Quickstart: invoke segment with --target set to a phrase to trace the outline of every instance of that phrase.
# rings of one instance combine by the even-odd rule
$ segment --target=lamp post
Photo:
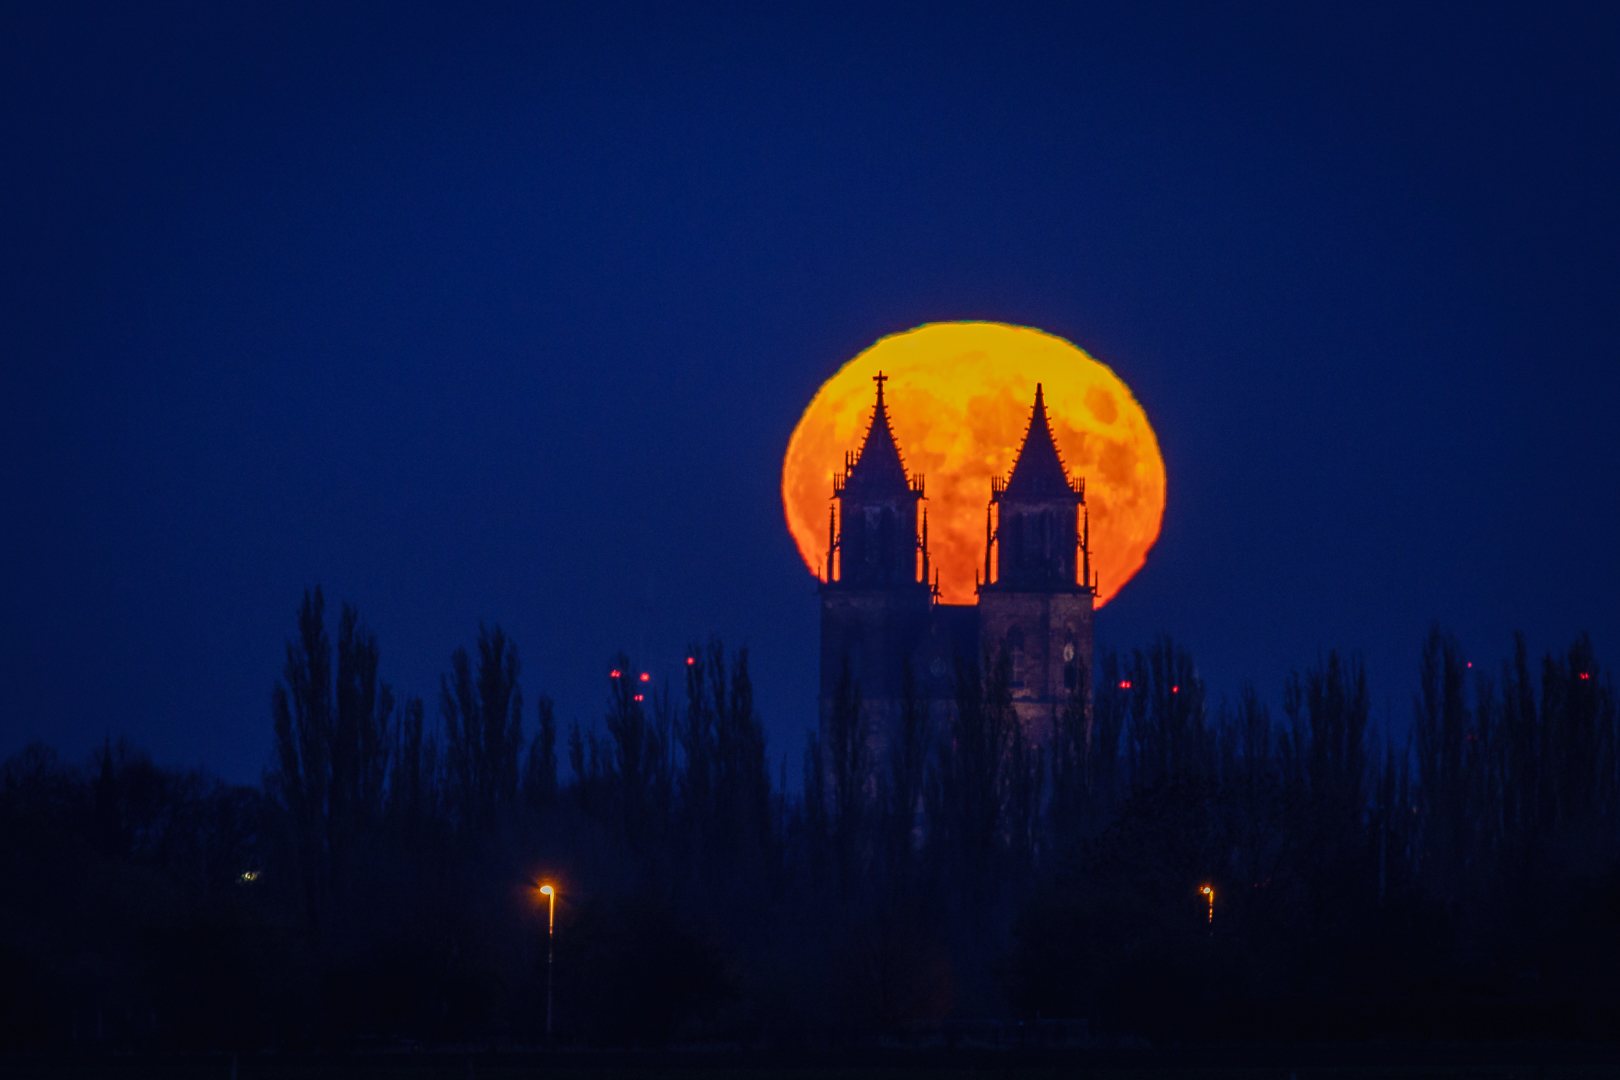
[[[546,1036],[549,1044],[553,1031],[553,981],[555,908],[556,892],[551,884],[541,885],[540,893],[548,899],[548,934]]]
[[[1214,900],[1215,893],[1212,885],[1207,884],[1199,890],[1201,894],[1205,895],[1208,900],[1208,922],[1212,929]]]

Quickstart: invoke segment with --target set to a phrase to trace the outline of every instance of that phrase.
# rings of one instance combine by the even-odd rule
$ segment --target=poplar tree
[[[334,681],[331,645],[324,622],[324,596],[320,587],[305,592],[298,614],[299,637],[287,643],[283,679],[272,691],[272,709],[276,746],[276,766],[269,778],[271,789],[289,817],[306,899],[306,916],[318,924],[322,894],[340,890],[351,852],[373,832],[382,819],[390,758],[394,701],[390,687],[378,680],[379,649],[375,635],[365,629],[354,606],[345,604],[340,614],[336,677]]]
[[[854,862],[868,813],[872,772],[869,728],[860,686],[846,657],[842,665],[828,722],[824,750],[829,771],[829,812],[833,849],[841,876],[848,882],[855,868]]]
[[[555,805],[558,785],[557,768],[555,708],[552,699],[542,694],[537,702],[537,729],[526,758],[523,785],[524,796],[529,806],[536,811],[547,811]]]
[[[522,751],[522,693],[518,684],[519,662],[516,647],[498,624],[491,630],[481,625],[477,642],[478,662],[476,675],[466,648],[457,648],[451,657],[451,672],[441,678],[440,704],[445,736],[445,756],[459,825],[463,830],[480,831],[491,828],[499,814],[515,806],[518,793],[520,755]]]

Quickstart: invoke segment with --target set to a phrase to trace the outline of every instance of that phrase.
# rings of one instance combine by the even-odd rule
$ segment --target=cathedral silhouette
[[[873,740],[881,745],[899,721],[907,664],[932,716],[942,719],[954,698],[958,664],[994,662],[1004,649],[1010,662],[1012,699],[1019,719],[1032,737],[1045,738],[1054,715],[1077,693],[1089,696],[1095,587],[1091,571],[1084,479],[1071,480],[1053,439],[1042,391],[1037,384],[1031,418],[1009,478],[990,477],[984,569],[974,605],[955,605],[938,602],[937,574],[931,583],[923,476],[908,474],[890,423],[880,371],[871,421],[859,452],[846,453],[843,472],[833,476],[826,579],[821,583],[820,714],[825,728],[845,669],[859,685]]]

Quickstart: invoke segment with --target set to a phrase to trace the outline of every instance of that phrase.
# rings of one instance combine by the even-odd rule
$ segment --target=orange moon
[[[941,598],[946,603],[974,603],[975,570],[984,566],[985,515],[992,477],[1007,478],[1023,439],[1038,382],[1042,384],[1054,438],[1071,476],[1084,477],[1091,532],[1091,566],[1100,576],[1097,606],[1110,600],[1142,566],[1160,531],[1167,481],[1157,439],[1141,406],[1114,372],[1066,340],[1035,329],[988,322],[932,323],[884,338],[849,361],[819,389],[792,434],[783,466],[782,492],[787,523],[807,567],[818,571],[825,563],[832,474],[841,469],[846,451],[858,451],[872,416],[877,372],[889,377],[884,389],[892,426],[909,474],[925,476],[931,559],[939,574]]]

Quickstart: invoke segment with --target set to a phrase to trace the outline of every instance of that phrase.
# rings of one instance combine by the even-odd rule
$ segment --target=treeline
[[[546,923],[538,883],[556,885],[555,1041],[652,1046],[675,1041],[822,1042],[912,1033],[949,1018],[1087,1018],[1099,1039],[1611,1037],[1620,989],[1620,747],[1614,687],[1584,638],[1533,667],[1521,638],[1509,660],[1488,674],[1436,627],[1421,646],[1410,729],[1393,740],[1374,720],[1361,661],[1334,653],[1286,681],[1275,716],[1254,687],[1212,703],[1189,654],[1169,640],[1099,659],[1086,690],[1034,732],[1017,722],[1005,657],[962,658],[951,709],[935,712],[910,680],[896,728],[874,737],[858,683],[845,673],[824,727],[790,755],[803,780],[789,795],[786,753],[769,753],[743,650],[729,654],[717,640],[689,650],[684,686],[655,686],[619,656],[600,723],[560,729],[551,700],[524,700],[517,648],[497,626],[453,654],[432,707],[381,682],[379,644],[350,606],[329,621],[320,590],[305,595],[270,709],[274,755],[259,788],[157,766],[126,745],[109,743],[82,769],[35,745],[0,766],[0,1043],[7,1047],[211,1047],[540,1044],[546,1040]]]

